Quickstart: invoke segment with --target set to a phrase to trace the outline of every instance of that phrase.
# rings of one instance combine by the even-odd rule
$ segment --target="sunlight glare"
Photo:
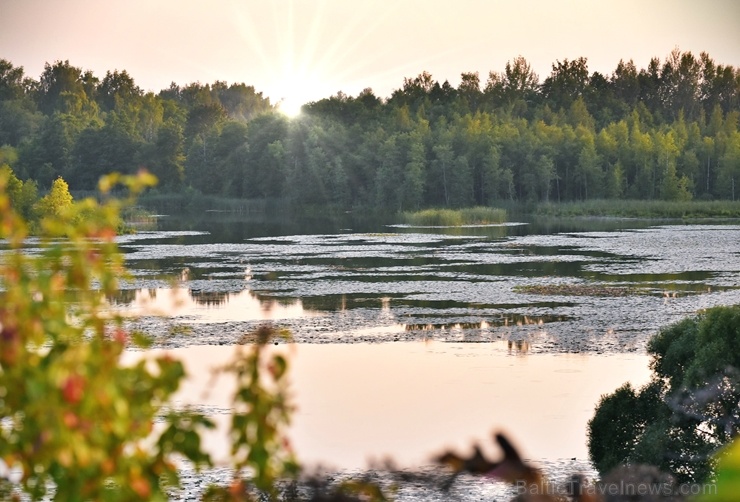
[[[353,5],[345,7],[341,24],[335,27],[326,16],[326,3],[321,1],[311,6],[292,0],[273,3],[261,10],[244,8],[243,3],[233,0],[233,15],[248,51],[266,71],[266,78],[260,85],[267,93],[280,111],[290,118],[299,115],[302,105],[330,97],[340,91],[350,95],[357,94],[369,84],[357,78],[367,66],[382,59],[387,54],[377,51],[365,58],[353,58],[353,53],[357,48],[372,41],[377,34],[383,21],[393,16],[394,9],[373,7],[359,8]],[[339,88],[338,81],[343,81],[348,88]]]
[[[285,65],[279,83],[275,85],[279,99],[277,105],[279,110],[285,115],[290,118],[296,117],[300,114],[302,106],[310,102],[318,100],[328,96],[327,88],[328,86],[318,72],[310,72],[303,64],[301,68],[296,68],[291,65]]]
[[[280,112],[289,118],[293,118],[298,116],[301,111],[302,103],[296,100],[284,98],[278,104],[278,108]]]

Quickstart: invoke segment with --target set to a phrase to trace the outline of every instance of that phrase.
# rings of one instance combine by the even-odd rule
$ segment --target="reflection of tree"
[[[278,305],[288,307],[295,305],[302,300],[296,298],[290,297],[277,297],[261,294],[260,294],[252,290],[248,291],[250,297],[258,301],[264,310],[268,310],[274,305]]]
[[[459,329],[457,330],[481,329],[481,322],[469,322],[467,323],[447,323],[405,324],[405,331],[425,331],[446,330]]]
[[[248,293],[250,297],[258,301],[260,305],[260,308],[264,314],[270,314],[278,307],[286,308],[297,307],[304,308],[301,299],[290,297],[274,297],[266,295],[260,295],[260,294],[250,290]]]
[[[125,305],[132,304],[135,300],[137,294],[139,290],[133,289],[126,289],[122,290],[119,290],[115,295],[106,297],[108,302],[114,305]]]
[[[362,302],[366,301],[366,297],[360,298],[359,301],[351,295],[327,295],[323,296],[319,296],[307,297],[302,299],[303,305],[305,309],[313,311],[320,311],[327,312],[342,311],[353,308],[358,307]]]
[[[153,300],[157,298],[157,293],[158,289],[154,288],[143,288],[141,289],[127,289],[119,290],[114,296],[107,296],[107,301],[113,305],[130,305],[135,306],[140,303],[144,302],[145,303]]]
[[[446,330],[458,329],[463,330],[475,330],[496,327],[538,326],[549,323],[570,321],[572,318],[568,316],[548,315],[542,315],[538,316],[517,314],[510,314],[483,321],[469,322],[429,323],[413,323],[405,325],[405,331],[423,331]]]
[[[513,352],[523,354],[528,352],[530,347],[529,342],[523,339],[519,339],[515,340],[508,340],[508,348],[510,353]]]
[[[233,293],[229,292],[208,291],[190,290],[189,292],[191,297],[197,305],[214,306],[221,306],[226,304]]]

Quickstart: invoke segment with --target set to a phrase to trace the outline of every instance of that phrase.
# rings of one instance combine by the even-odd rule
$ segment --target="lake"
[[[404,466],[422,465],[446,447],[468,452],[472,442],[480,442],[492,456],[491,432],[507,430],[529,458],[587,469],[586,425],[600,396],[629,381],[639,386],[649,378],[646,342],[660,327],[707,307],[740,303],[740,227],[736,224],[683,224],[614,219],[521,221],[504,225],[445,228],[390,226],[347,217],[344,221],[285,222],[228,213],[205,213],[196,220],[162,217],[158,230],[119,237],[132,276],[112,303],[140,316],[133,325],[154,336],[159,350],[169,350],[186,360],[191,376],[178,401],[198,405],[223,421],[228,411],[228,382],[204,390],[212,366],[225,363],[242,335],[265,321],[291,329],[294,343],[277,347],[291,353],[291,380],[297,409],[290,435],[300,459],[348,470],[367,465],[368,460],[391,457]],[[210,445],[217,453],[225,448],[213,437]]]

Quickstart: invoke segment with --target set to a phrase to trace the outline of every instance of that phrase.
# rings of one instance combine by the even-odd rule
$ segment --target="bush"
[[[589,454],[596,467],[603,473],[623,463],[650,463],[673,474],[681,481],[703,482],[712,476],[714,464],[713,453],[740,433],[740,355],[740,306],[712,308],[695,317],[683,320],[662,330],[649,342],[648,351],[652,356],[651,368],[654,372],[651,382],[637,392],[627,385],[601,399],[589,424]]]

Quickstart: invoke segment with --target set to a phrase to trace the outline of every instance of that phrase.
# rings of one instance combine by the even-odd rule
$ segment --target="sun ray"
[[[263,65],[267,66],[270,61],[262,39],[261,37],[257,36],[258,31],[256,25],[249,13],[242,8],[238,0],[232,0],[232,13],[235,24],[241,37],[246,40],[247,49],[257,56],[261,61]]]
[[[424,70],[425,65],[445,55],[440,53],[389,66],[380,63],[391,59],[393,48],[363,51],[362,48],[383,47],[375,41],[383,36],[383,28],[399,10],[395,4],[381,8],[363,3],[354,4],[343,11],[340,24],[334,18],[329,25],[328,4],[325,0],[310,5],[293,0],[284,0],[256,7],[233,1],[233,19],[244,43],[245,74],[250,63],[260,65],[258,73],[265,74],[262,90],[288,114],[296,114],[303,104],[328,97],[340,91],[353,95],[377,82],[387,86],[388,79],[402,72],[414,74]],[[373,71],[373,79],[369,81],[362,71],[377,67],[381,69]],[[362,58],[353,57],[359,52],[366,52],[366,56]]]

